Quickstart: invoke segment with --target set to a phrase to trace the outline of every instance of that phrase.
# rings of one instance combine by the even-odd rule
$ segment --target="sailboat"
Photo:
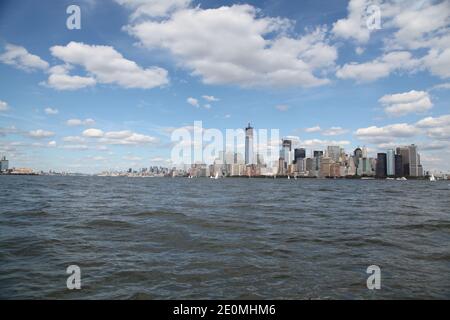
[[[290,180],[291,179],[289,175],[288,176],[288,180]]]
[[[435,182],[436,180],[435,176],[434,175],[433,173],[429,178],[429,179],[431,182]]]
[[[217,171],[214,178],[216,181],[219,177],[219,173]]]

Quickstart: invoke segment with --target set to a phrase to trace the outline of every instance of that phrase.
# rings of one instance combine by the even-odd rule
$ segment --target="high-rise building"
[[[385,153],[379,153],[377,154],[376,169],[376,177],[381,178],[386,178],[387,174],[387,154]]]
[[[331,158],[327,157],[322,157],[321,160],[320,165],[320,169],[319,176],[322,177],[329,177],[331,176],[330,172],[331,166],[333,162]]]
[[[302,148],[296,148],[294,151],[294,163],[298,163],[296,162],[301,159],[305,159],[306,157],[306,149]]]
[[[409,167],[410,159],[410,155],[409,148],[407,147],[398,147],[396,150],[397,155],[400,155],[402,159],[403,171],[403,175],[401,176],[409,176],[410,174],[410,165]]]
[[[391,177],[395,175],[395,151],[392,149],[391,149],[387,151],[387,160],[386,158],[387,165],[386,170],[387,176]]]
[[[254,164],[254,155],[253,151],[254,143],[254,129],[250,126],[250,122],[247,128],[245,128],[245,164],[248,165]]]
[[[338,162],[340,157],[341,149],[339,146],[328,146],[327,149],[327,154],[329,158],[331,158],[334,162]]]
[[[395,177],[403,177],[404,175],[404,168],[402,159],[402,155],[398,154],[396,154],[395,157]]]
[[[409,152],[409,175],[413,177],[418,177],[419,175],[419,162],[417,150],[417,146],[413,144],[413,145],[408,146]]]
[[[357,168],[359,164],[359,159],[362,158],[362,149],[358,147],[354,151],[354,163]]]
[[[0,161],[0,172],[3,172],[8,171],[9,167],[9,162],[4,155]]]
[[[282,148],[280,151],[280,158],[283,158],[286,163],[286,168],[287,166],[287,165],[291,164],[292,160],[292,140],[284,139],[283,138],[282,144]]]

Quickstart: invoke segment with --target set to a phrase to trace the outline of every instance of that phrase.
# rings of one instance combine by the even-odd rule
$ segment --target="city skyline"
[[[427,171],[450,171],[450,47],[448,39],[450,8],[449,1],[425,1],[412,5],[406,1],[370,1],[366,0],[301,2],[283,1],[250,1],[237,4],[232,1],[164,1],[168,5],[156,7],[125,0],[98,1],[90,0],[49,2],[24,0],[19,3],[4,0],[0,7],[0,155],[9,158],[10,166],[59,171],[96,173],[106,170],[125,170],[131,167],[170,166],[171,132],[178,128],[191,126],[197,120],[202,120],[206,127],[224,131],[229,128],[242,128],[249,122],[256,128],[279,128],[281,137],[294,140],[309,153],[339,145],[351,153],[356,147],[366,146],[373,157],[399,146],[416,144],[421,154],[420,160]],[[380,29],[369,30],[363,17],[368,6],[378,4],[382,14]],[[81,30],[68,30],[66,8],[73,3],[81,7]],[[386,169],[395,167],[391,155],[386,161]]]

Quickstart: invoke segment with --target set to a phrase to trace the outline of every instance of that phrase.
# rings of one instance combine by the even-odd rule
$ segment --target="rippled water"
[[[30,177],[0,176],[0,298],[91,299],[332,299],[450,298],[450,187],[448,182],[398,181],[243,179],[232,178],[219,180],[201,179],[77,177]],[[72,292],[66,288],[66,268],[73,263],[82,268],[82,290]],[[371,291],[366,288],[366,267],[374,264],[380,266],[382,274],[382,290]]]

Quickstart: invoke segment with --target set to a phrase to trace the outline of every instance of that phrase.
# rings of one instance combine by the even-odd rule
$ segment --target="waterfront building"
[[[246,165],[250,165],[254,163],[254,135],[254,130],[249,123],[247,128],[245,128],[245,163]]]
[[[398,147],[396,150],[397,155],[400,155],[402,159],[403,171],[403,175],[401,176],[409,176],[410,174],[410,169],[409,162],[410,155],[409,148],[407,147]]]
[[[417,151],[417,146],[413,144],[413,145],[408,146],[409,152],[409,175],[413,177],[418,177],[419,175],[419,159]]]
[[[376,169],[376,177],[379,178],[386,178],[387,174],[387,154],[385,153],[379,153],[377,154]]]
[[[0,172],[4,172],[8,171],[9,167],[9,161],[5,158],[7,157],[3,156],[0,161]]]
[[[395,152],[393,149],[389,149],[387,152],[386,157],[386,165],[387,163],[386,170],[387,176],[391,177],[395,176]]]
[[[311,171],[315,170],[315,160],[312,158],[307,158],[305,162],[306,171],[313,172]]]
[[[305,159],[306,157],[306,149],[302,148],[296,148],[294,151],[294,163],[296,163],[301,159]]]
[[[292,140],[284,139],[283,138],[282,144],[282,148],[280,151],[280,158],[283,158],[285,162],[285,167],[286,167],[292,163]]]
[[[322,157],[320,163],[319,176],[322,177],[329,177],[330,175],[330,170],[331,166],[333,163],[332,159],[329,157]]]
[[[395,157],[395,177],[403,177],[404,175],[404,168],[402,159],[402,155],[398,154],[396,154]]]
[[[360,159],[362,158],[362,149],[358,147],[354,151],[354,163],[356,167],[358,167]]]
[[[338,146],[328,146],[327,149],[327,156],[333,160],[334,162],[338,162],[340,157],[341,152],[341,148]]]

